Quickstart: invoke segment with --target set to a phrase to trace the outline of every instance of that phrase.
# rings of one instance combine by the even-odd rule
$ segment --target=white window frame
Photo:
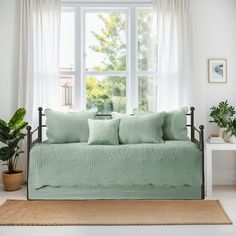
[[[88,75],[101,76],[122,76],[126,77],[126,113],[132,113],[133,109],[138,107],[139,103],[138,98],[138,78],[141,76],[157,76],[157,72],[149,71],[138,71],[138,59],[137,54],[138,50],[137,35],[137,21],[138,23],[137,12],[145,10],[152,10],[154,6],[150,3],[127,3],[129,4],[110,3],[62,3],[62,11],[74,11],[75,16],[74,19],[74,40],[75,44],[74,47],[75,52],[74,65],[74,71],[60,71],[60,76],[74,76],[75,86],[75,106],[74,110],[82,110],[86,109],[86,78]],[[126,71],[106,71],[102,72],[86,71],[85,52],[86,48],[85,39],[86,35],[84,34],[85,30],[85,14],[89,12],[100,12],[113,12],[118,11],[126,14],[127,23],[126,42]]]

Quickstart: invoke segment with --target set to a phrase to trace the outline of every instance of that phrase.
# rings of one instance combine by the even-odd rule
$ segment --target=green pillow
[[[89,119],[88,121],[89,129],[89,137],[88,144],[91,145],[119,145],[118,134],[118,130],[120,121],[119,119],[107,120],[93,120]]]
[[[45,109],[46,121],[47,130],[46,132],[48,140],[48,143],[62,143],[83,142],[87,142],[88,140],[89,134],[88,119],[96,119],[97,109],[92,109],[87,111],[75,112],[66,112],[57,111],[50,109]]]
[[[134,116],[122,118],[120,122],[119,131],[119,139],[120,143],[125,144],[151,143],[161,143],[163,142],[162,137],[163,133],[161,128],[163,124],[164,118],[164,114],[163,112],[161,113],[150,114],[139,116]]]
[[[187,121],[187,116],[186,118],[187,108],[182,108],[177,110],[166,112],[163,127],[163,139],[166,140],[174,140],[187,141],[189,140],[187,126],[186,127]]]
[[[188,136],[188,132],[186,124],[187,124],[187,116],[186,118],[187,108],[185,107],[177,110],[166,112],[165,113],[164,123],[162,127],[163,131],[163,139],[166,140],[171,140],[188,141],[190,140]],[[146,112],[136,109],[134,109],[134,114],[136,115],[155,114],[154,112]]]

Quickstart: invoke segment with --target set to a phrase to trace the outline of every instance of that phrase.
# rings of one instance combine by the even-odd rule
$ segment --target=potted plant
[[[19,189],[21,186],[23,171],[17,169],[17,162],[20,154],[24,152],[20,149],[19,144],[20,140],[24,139],[25,135],[22,131],[28,124],[24,119],[26,112],[24,108],[19,108],[15,113],[8,123],[1,119],[0,120],[0,140],[4,145],[0,150],[0,160],[7,163],[2,164],[8,166],[8,170],[3,172],[2,175],[4,187],[4,190],[9,191],[13,191]]]
[[[236,144],[236,118],[235,118],[231,121],[230,121],[227,129],[227,133],[231,134],[230,135],[230,138],[229,139],[230,143]]]
[[[214,106],[210,108],[211,110],[210,117],[211,117],[214,119],[209,122],[213,122],[216,123],[219,127],[219,136],[225,139],[228,139],[225,137],[226,131],[228,127],[228,125],[235,113],[235,111],[234,107],[229,105],[227,100],[219,103],[217,107]],[[226,141],[228,140],[224,140]]]

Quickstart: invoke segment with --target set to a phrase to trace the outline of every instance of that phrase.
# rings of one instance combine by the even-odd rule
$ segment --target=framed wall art
[[[211,83],[226,83],[227,81],[227,59],[208,59],[208,74],[209,72],[208,78],[208,82]]]

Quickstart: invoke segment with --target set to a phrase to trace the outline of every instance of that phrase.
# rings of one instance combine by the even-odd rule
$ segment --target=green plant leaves
[[[10,160],[8,159],[12,158],[15,153],[15,148],[3,147],[0,149],[0,160],[5,161]]]
[[[235,114],[235,110],[234,107],[229,105],[227,100],[225,101],[220,102],[218,106],[216,107],[214,106],[210,108],[211,110],[210,116],[214,119],[209,122],[215,122],[220,127],[228,127],[228,125],[232,118]]]
[[[13,148],[17,147],[18,144],[20,140],[24,138],[25,135],[22,133],[21,132],[18,136],[11,140],[9,140],[8,139],[7,144],[9,148],[15,147]]]
[[[26,110],[23,108],[19,108],[15,113],[11,119],[10,120],[8,124],[8,127],[11,129],[16,129],[22,122],[26,113]]]
[[[13,132],[13,134],[14,136],[20,134],[21,130],[25,128],[28,124],[28,123],[23,120],[17,124]]]
[[[4,120],[0,119],[0,126],[4,126],[7,127],[7,124]]]
[[[226,132],[229,133],[230,131],[231,135],[232,135],[236,136],[236,118],[235,118],[229,122],[228,127]]]
[[[2,122],[0,122],[0,141],[4,143],[5,145],[7,141],[7,140],[9,137],[9,135],[10,129],[8,128],[6,122],[5,124]]]
[[[0,160],[5,161],[12,160],[6,164],[8,164],[8,168],[9,170],[12,168],[16,168],[17,161],[20,153],[22,153],[18,145],[19,141],[23,139],[25,135],[22,131],[27,125],[28,124],[24,119],[26,112],[24,108],[19,108],[15,113],[8,123],[1,119],[0,120],[0,141],[7,145],[0,149]]]

